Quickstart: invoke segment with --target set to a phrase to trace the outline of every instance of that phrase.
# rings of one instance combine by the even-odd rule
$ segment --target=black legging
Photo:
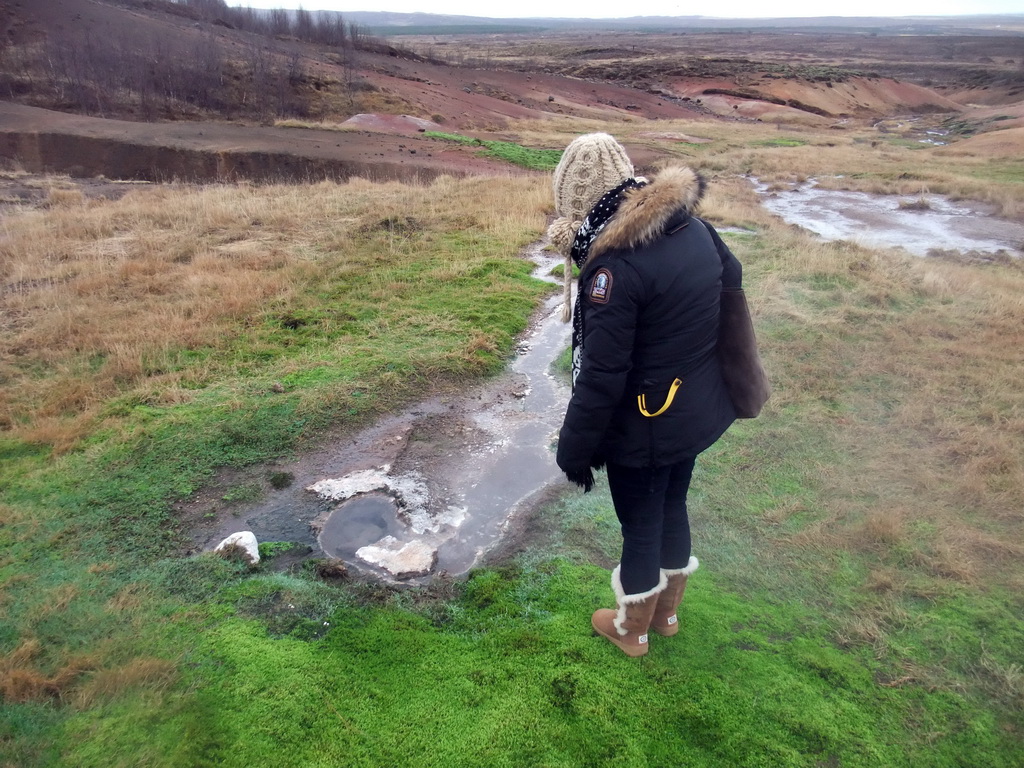
[[[691,547],[690,530],[686,504],[686,498],[696,458],[689,458],[677,464],[656,468],[635,468],[609,463],[607,473],[610,491],[623,536],[620,577],[622,587],[626,595],[643,593],[657,586],[660,579],[660,569],[679,569],[688,566]]]

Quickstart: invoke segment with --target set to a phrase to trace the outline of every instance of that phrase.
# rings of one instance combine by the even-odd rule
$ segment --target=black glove
[[[560,434],[556,452],[556,464],[564,472],[568,479],[583,488],[585,493],[590,491],[595,483],[592,468],[593,462],[583,456],[584,451],[573,451],[569,449],[575,445],[571,440],[565,440],[564,429]]]
[[[584,489],[584,493],[590,492],[594,484],[594,478],[592,469],[588,467],[582,470],[563,470],[567,476],[568,480],[575,483]]]

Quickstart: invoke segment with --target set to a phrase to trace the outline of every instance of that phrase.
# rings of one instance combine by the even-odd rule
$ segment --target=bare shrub
[[[229,56],[215,32],[183,37],[173,44],[166,37],[129,28],[110,28],[99,38],[71,25],[51,30],[43,43],[12,46],[0,61],[5,75],[0,84],[14,95],[16,90],[31,92],[34,103],[106,117],[128,114],[145,120],[212,113],[230,117],[255,117],[265,121],[277,116],[306,116],[325,102],[324,83],[312,86],[302,52],[284,49],[271,39],[275,35],[294,35],[297,23],[303,40],[335,48],[344,73],[342,86],[351,93],[356,84],[357,46],[365,43],[357,26],[347,25],[339,15],[300,13],[296,20],[286,12],[262,16],[247,10],[220,8],[218,3],[201,1],[196,6],[200,16],[223,20],[239,11],[236,28],[248,28],[264,38],[251,38],[238,55]]]
[[[898,205],[898,210],[913,211],[927,211],[932,210],[932,206],[928,199],[923,196],[915,200],[909,201],[900,201]]]
[[[46,90],[60,107],[103,116],[121,112],[125,107],[137,111],[147,119],[189,108],[225,110],[231,108],[222,91],[223,65],[219,47],[211,34],[198,39],[184,55],[171,49],[167,40],[157,35],[143,35],[132,29],[110,29],[105,32],[102,44],[76,27],[61,27],[52,31],[38,51],[34,66],[43,73]]]

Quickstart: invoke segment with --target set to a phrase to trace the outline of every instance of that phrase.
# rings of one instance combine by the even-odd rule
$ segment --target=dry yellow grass
[[[946,147],[938,152],[944,156],[953,157],[973,156],[978,157],[1002,157],[1020,160],[1024,144],[1024,127],[1016,126],[1000,130],[987,132],[970,138],[961,143]],[[1000,114],[1005,110],[1000,109]]]
[[[112,699],[133,689],[144,688],[151,694],[169,687],[178,679],[175,662],[157,658],[137,657],[120,666],[95,671],[74,690],[73,700],[75,705],[83,709],[94,705],[100,700]]]
[[[113,698],[129,690],[144,687],[150,691],[166,688],[177,678],[176,663],[165,659],[138,657],[117,666],[98,669],[93,657],[81,656],[73,657],[52,672],[44,672],[37,665],[44,652],[38,640],[31,639],[23,642],[15,649],[0,658],[0,699],[12,703],[51,699],[73,702],[76,707],[87,708],[100,700]]]
[[[763,318],[799,323],[815,344],[791,341],[782,346],[768,342],[767,353],[782,386],[777,389],[772,409],[816,399],[843,402],[842,412],[822,416],[822,428],[829,429],[852,463],[828,475],[826,496],[830,507],[824,518],[791,538],[791,546],[822,551],[858,550],[880,564],[900,563],[938,581],[997,584],[1016,590],[1024,587],[1024,573],[1019,569],[1024,501],[1024,399],[1018,377],[1024,363],[1024,308],[1021,303],[1024,272],[1014,267],[986,269],[889,256],[884,260],[847,249],[799,243],[800,233],[786,232],[779,242],[802,252],[774,268],[771,280],[762,281],[757,307]],[[832,275],[841,282],[837,288],[793,292],[792,284],[778,273],[795,265],[808,274]],[[852,332],[861,338],[855,347],[841,338]],[[908,303],[918,308],[893,311],[893,307]],[[840,287],[852,278],[856,287]]]
[[[320,130],[325,130],[343,132],[359,129],[351,126],[347,126],[340,122],[332,121],[321,121],[317,122],[295,119],[280,119],[274,121],[274,127]]]
[[[0,657],[0,698],[8,702],[23,702],[50,698],[57,699],[63,697],[84,674],[95,666],[93,661],[86,657],[76,657],[69,660],[60,668],[49,674],[42,671],[35,665],[38,659],[44,652],[38,640],[31,639],[23,642],[9,653]]]
[[[322,272],[349,261],[386,258],[388,254],[359,254],[351,235],[361,228],[414,211],[420,227],[445,230],[472,227],[505,239],[526,218],[540,230],[549,203],[539,179],[483,178],[461,181],[444,177],[428,186],[373,183],[357,179],[345,184],[325,183],[308,186],[167,186],[134,190],[119,201],[84,202],[76,191],[52,189],[46,206],[6,217],[0,242],[0,375],[6,383],[0,395],[0,428],[29,440],[66,448],[87,430],[99,407],[112,397],[145,385],[160,404],[187,401],[193,394],[182,382],[207,375],[194,367],[185,372],[174,362],[182,350],[221,349],[244,323],[268,313],[314,283]]]

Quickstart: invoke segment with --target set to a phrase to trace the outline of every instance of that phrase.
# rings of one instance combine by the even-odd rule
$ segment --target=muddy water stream
[[[782,191],[770,189],[768,185],[754,180],[765,207],[788,222],[810,230],[826,240],[846,240],[876,248],[901,247],[913,255],[926,256],[933,251],[954,251],[996,254],[1002,251],[1012,256],[1021,256],[1024,248],[1024,223],[997,218],[983,204],[951,201],[938,195],[901,196],[897,195],[874,195],[863,192],[821,189],[815,179]]]
[[[498,541],[513,515],[561,477],[551,449],[568,399],[567,385],[549,373],[550,364],[568,343],[570,327],[560,321],[560,293],[549,298],[518,345],[516,356],[502,375],[459,395],[420,403],[405,412],[385,418],[363,432],[296,461],[273,467],[296,478],[291,487],[269,491],[263,499],[208,530],[197,544],[209,549],[235,530],[252,530],[260,541],[295,541],[309,544],[315,553],[341,559],[351,566],[387,578],[410,579],[441,570],[455,575],[467,571]],[[561,260],[547,255],[537,243],[526,256],[538,265],[533,276],[550,281],[549,272]]]

